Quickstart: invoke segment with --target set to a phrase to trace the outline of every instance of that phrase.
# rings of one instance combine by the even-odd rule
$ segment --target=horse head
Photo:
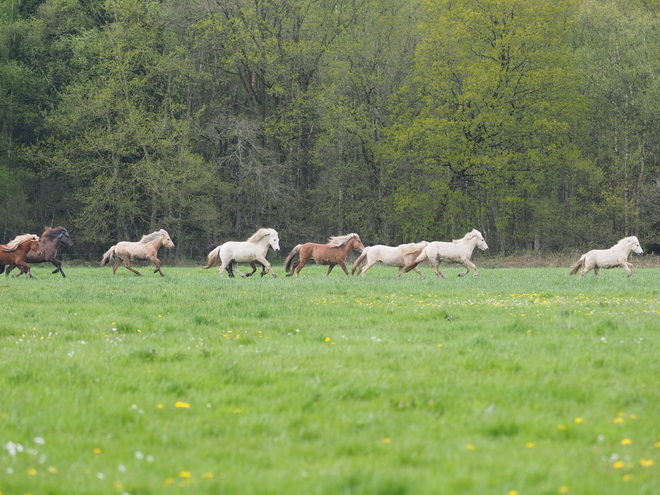
[[[356,249],[362,252],[365,248],[358,234],[352,234],[353,249]]]
[[[42,254],[41,241],[40,241],[38,236],[34,236],[36,239],[29,241],[30,245],[30,247],[29,251],[33,252],[36,255],[40,255]]]
[[[632,251],[639,255],[643,254],[643,250],[636,236],[629,237],[632,248]]]
[[[162,234],[163,244],[165,247],[170,248],[170,249],[175,247],[175,246],[168,233],[165,229],[161,229],[160,232]]]
[[[269,244],[274,251],[278,251],[280,250],[278,233],[273,229],[270,229]]]
[[[74,244],[72,240],[69,235],[68,231],[65,228],[61,227],[56,228],[62,231],[59,233],[58,238],[68,247],[72,247]]]

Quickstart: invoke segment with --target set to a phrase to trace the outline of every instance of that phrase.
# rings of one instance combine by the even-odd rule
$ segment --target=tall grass
[[[456,278],[457,268],[446,268],[447,280],[437,280],[428,268],[426,281],[411,273],[397,280],[395,268],[375,267],[363,278],[346,278],[340,271],[325,279],[323,267],[307,266],[298,279],[279,277],[232,279],[195,268],[164,268],[164,279],[145,268],[142,276],[96,268],[68,267],[66,279],[35,265],[36,280],[0,278],[0,477],[0,491],[5,494],[124,493],[332,494],[519,493],[657,494],[660,490],[660,398],[658,393],[660,298],[657,269],[638,270],[632,279],[621,270],[602,271],[600,279],[568,277],[566,269],[481,269],[479,278]]]

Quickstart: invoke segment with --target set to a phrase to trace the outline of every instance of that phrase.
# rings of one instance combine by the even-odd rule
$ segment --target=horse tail
[[[586,254],[585,254],[574,264],[570,273],[570,275],[573,275],[577,273],[579,269],[585,265],[585,262]]]
[[[204,269],[208,269],[217,265],[218,260],[220,256],[220,246],[218,246],[212,250],[208,253],[207,258],[208,261],[207,266],[201,267]]]
[[[114,245],[104,254],[99,266],[103,266],[110,262],[115,255],[115,251],[116,245]]]
[[[302,244],[299,244],[294,247],[287,257],[285,261],[285,272],[289,272],[292,263],[295,256],[299,253],[302,246]]]
[[[367,254],[369,247],[368,247],[364,249],[360,255],[356,260],[353,265],[351,275],[354,275],[356,271],[360,266],[364,260],[367,255]]]

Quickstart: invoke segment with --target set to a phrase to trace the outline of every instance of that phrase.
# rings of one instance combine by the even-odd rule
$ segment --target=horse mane
[[[64,231],[66,231],[65,227],[59,226],[55,228],[45,226],[44,229],[42,236],[57,237]]]
[[[474,229],[473,230],[465,234],[463,238],[459,239],[453,240],[452,241],[453,244],[457,244],[462,241],[477,236],[482,237],[482,235],[478,230]]]
[[[144,244],[152,242],[159,238],[164,237],[164,232],[162,228],[161,230],[153,232],[153,233],[146,235],[143,236],[139,242]]]
[[[272,234],[271,229],[267,228],[261,228],[253,234],[247,241],[247,242],[254,243],[258,243],[262,238]]]
[[[26,242],[31,241],[39,241],[39,236],[31,234],[24,234],[18,236],[6,245],[2,246],[3,251],[9,252],[10,251],[14,251],[21,245]]]
[[[356,237],[360,237],[355,233],[345,235],[341,236],[333,236],[329,238],[328,247],[338,247],[342,246],[348,242],[351,238]]]
[[[639,242],[636,237],[637,236],[631,236],[620,239],[617,243],[616,246],[619,246],[635,242]]]

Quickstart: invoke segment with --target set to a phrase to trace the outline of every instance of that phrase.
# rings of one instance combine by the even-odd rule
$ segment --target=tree
[[[389,133],[388,152],[394,157],[391,180],[404,180],[392,196],[392,205],[403,231],[410,237],[458,236],[474,226],[482,230],[491,244],[503,250],[538,247],[543,236],[552,232],[553,217],[542,206],[541,198],[547,198],[584,165],[578,162],[574,167],[567,159],[576,159],[575,147],[570,141],[571,125],[579,118],[583,105],[578,89],[579,79],[569,45],[573,16],[572,1],[530,3],[522,0],[470,0],[463,2],[428,0],[424,5],[421,41],[416,54],[415,74],[409,85],[400,92],[396,120]]]

